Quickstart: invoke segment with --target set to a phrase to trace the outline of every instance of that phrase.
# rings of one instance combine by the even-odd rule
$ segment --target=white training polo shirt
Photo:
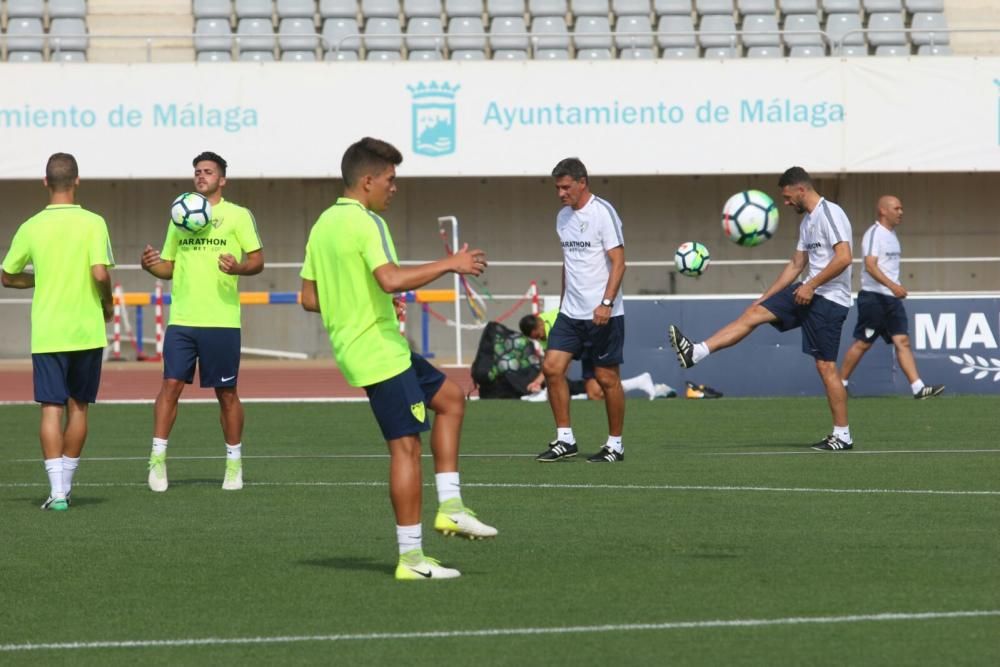
[[[821,198],[814,210],[803,218],[800,225],[800,235],[796,250],[808,252],[808,271],[806,281],[810,280],[826,268],[835,255],[834,244],[845,241],[852,248],[852,234],[850,221],[841,207],[834,203]],[[852,303],[851,286],[851,264],[842,273],[826,283],[816,288],[815,293],[843,306],[850,307]]]
[[[565,291],[560,310],[568,317],[581,320],[592,320],[594,311],[604,297],[610,273],[611,262],[606,251],[624,245],[621,220],[611,204],[592,193],[589,200],[579,211],[565,205],[557,214],[557,231],[563,251],[565,276]],[[611,316],[624,315],[621,289],[614,299]]]
[[[900,265],[901,247],[896,232],[883,226],[876,221],[865,233],[862,240],[862,252],[864,257],[872,256],[877,257],[877,265],[880,271],[893,282],[898,283]],[[873,278],[863,263],[861,282],[861,289],[865,291],[876,292],[891,296],[893,291]]]

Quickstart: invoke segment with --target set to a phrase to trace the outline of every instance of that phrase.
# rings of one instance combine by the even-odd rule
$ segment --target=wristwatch
[[[609,308],[613,306],[613,301],[609,299],[605,298],[601,300],[600,305],[602,306],[609,307]]]

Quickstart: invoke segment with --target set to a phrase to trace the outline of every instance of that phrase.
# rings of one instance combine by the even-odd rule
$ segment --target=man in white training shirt
[[[700,343],[695,344],[674,325],[669,326],[669,336],[682,368],[689,368],[712,353],[736,344],[762,324],[769,323],[781,332],[802,327],[802,350],[813,357],[828,398],[833,420],[833,433],[811,446],[820,451],[845,451],[853,447],[847,416],[847,395],[836,366],[842,327],[852,301],[851,286],[852,233],[849,219],[841,208],[818,194],[808,173],[800,167],[793,167],[785,171],[778,183],[785,204],[804,216],[800,224],[799,241],[790,261],[776,280],[741,316]],[[796,282],[805,270],[805,281]]]
[[[849,378],[862,357],[879,337],[895,346],[898,363],[909,382],[915,399],[924,399],[940,395],[945,389],[944,385],[925,385],[918,374],[908,335],[908,318],[902,301],[909,293],[899,282],[901,248],[895,229],[902,222],[903,208],[899,198],[885,194],[879,200],[877,206],[877,220],[865,233],[862,240],[863,266],[861,285],[857,300],[858,318],[854,333],[855,341],[846,353],[841,369],[843,384],[847,388]]]
[[[566,374],[571,361],[586,354],[593,363],[595,378],[604,392],[608,421],[608,438],[604,446],[587,461],[598,463],[616,463],[624,460],[622,437],[626,404],[618,367],[623,362],[624,312],[620,287],[625,271],[625,259],[621,220],[611,204],[590,192],[586,167],[578,158],[565,158],[552,171],[558,196],[563,206],[557,216],[556,230],[563,250],[562,296],[559,313],[548,335],[548,344],[542,367],[556,424],[556,438],[535,460],[542,462],[552,462],[576,456],[578,449],[570,422],[570,397]]]

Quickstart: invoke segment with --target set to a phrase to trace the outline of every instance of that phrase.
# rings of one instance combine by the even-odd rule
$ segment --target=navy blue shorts
[[[163,353],[164,365],[163,379],[181,380],[188,384],[193,382],[196,360],[199,370],[200,384],[202,388],[236,387],[240,362],[241,332],[240,328],[214,327],[196,327],[177,325],[169,325],[166,330]]]
[[[902,300],[891,295],[867,291],[860,291],[857,298],[858,314],[857,322],[854,332],[854,338],[871,344],[880,336],[888,343],[892,342],[892,337],[898,335],[908,335],[908,323],[907,316]]]
[[[581,320],[570,318],[560,312],[548,335],[548,349],[572,353],[574,359],[588,360],[593,366],[610,367],[624,363],[623,354],[625,331],[624,315],[610,318],[609,322],[602,326],[595,325],[592,320]],[[585,375],[588,369],[584,367]]]
[[[101,374],[103,347],[86,350],[32,354],[34,390],[34,401],[41,403],[65,405],[69,398],[85,403],[95,403],[98,392]]]
[[[842,327],[849,309],[819,295],[815,295],[809,304],[801,305],[795,303],[793,291],[802,283],[795,283],[766,299],[761,305],[779,319],[771,325],[782,332],[802,327],[802,351],[821,361],[836,361],[839,350]]]
[[[446,376],[417,353],[411,353],[411,367],[399,374],[393,377],[365,388],[373,412],[386,441],[420,433],[429,430],[431,426],[428,410],[428,405],[444,383]]]

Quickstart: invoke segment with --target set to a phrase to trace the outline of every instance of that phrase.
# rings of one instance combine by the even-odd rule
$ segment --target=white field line
[[[315,454],[293,455],[243,455],[244,459],[274,460],[319,459],[389,459],[389,453],[379,454]],[[900,450],[852,451],[844,454],[849,456],[868,455],[918,454],[972,454],[977,453],[1000,454],[1000,449],[959,449],[957,450]],[[824,452],[810,451],[779,451],[775,452],[676,452],[677,456],[761,456],[802,455],[825,456]],[[460,454],[460,458],[466,459],[479,458],[534,458],[536,454],[516,453],[496,453],[492,454]],[[84,459],[89,462],[147,461],[149,456],[117,457],[88,457]],[[224,454],[209,456],[179,456],[171,455],[170,460],[218,460],[226,458]],[[7,459],[6,463],[38,463],[38,458]],[[423,459],[433,459],[433,453],[422,454]]]
[[[988,496],[1000,496],[1000,490],[943,490],[921,489],[834,488],[740,486],[716,485],[655,485],[523,483],[465,482],[463,488],[574,490],[657,491],[707,492],[813,493],[818,494],[905,495]],[[246,487],[386,487],[389,483],[382,481],[303,481],[299,482],[245,482]],[[74,484],[74,488],[83,487],[147,487],[143,482],[82,482]],[[47,484],[40,482],[9,482],[0,484],[0,488],[46,488]],[[187,486],[206,485],[217,485],[215,481],[188,482],[183,480],[174,484]],[[429,489],[435,484],[425,484]]]
[[[233,645],[285,644],[326,642],[482,638],[622,632],[747,628],[799,625],[822,625],[867,622],[892,622],[979,618],[1000,616],[1000,610],[970,610],[965,611],[891,612],[886,613],[761,619],[712,620],[557,627],[489,628],[482,629],[311,635],[240,637],[216,637],[146,640],[116,640],[46,643],[14,643],[0,644],[0,652],[57,651],[118,648],[162,648]]]

